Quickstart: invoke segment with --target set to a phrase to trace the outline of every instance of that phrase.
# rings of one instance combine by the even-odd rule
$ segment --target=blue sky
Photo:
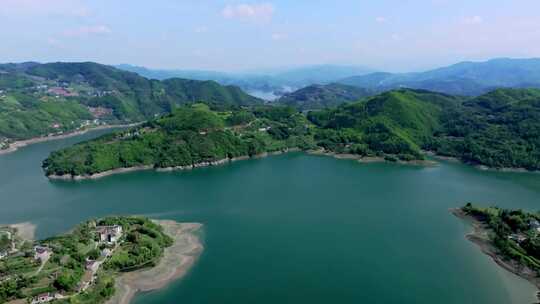
[[[157,68],[205,69],[235,71],[314,64],[347,64],[362,65],[389,71],[416,71],[445,65],[465,60],[483,60],[496,57],[540,57],[540,1],[536,0],[321,0],[267,0],[261,1],[193,0],[0,0],[0,62],[39,61],[93,61],[109,64],[127,63]]]

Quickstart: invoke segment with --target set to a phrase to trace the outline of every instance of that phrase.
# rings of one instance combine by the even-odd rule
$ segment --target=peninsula
[[[22,238],[16,226],[0,228],[0,303],[110,303],[128,303],[137,292],[162,288],[170,282],[183,276],[193,264],[203,249],[197,233],[201,229],[201,224],[183,224],[172,221],[154,221],[141,217],[108,217],[97,220],[89,220],[77,226],[68,233],[39,241],[33,241]]]
[[[454,215],[460,218],[470,221],[473,226],[473,232],[467,235],[467,239],[479,246],[483,252],[491,257],[498,265],[515,274],[529,281],[540,289],[540,213],[531,213],[520,210],[508,210],[495,207],[481,208],[468,202],[464,207],[450,210]]]

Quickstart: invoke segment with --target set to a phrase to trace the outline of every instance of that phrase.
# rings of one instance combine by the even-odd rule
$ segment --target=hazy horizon
[[[127,64],[155,69],[175,69],[232,72],[242,72],[328,64],[366,67],[377,71],[404,72],[422,71],[466,61],[484,61],[495,58],[521,58],[540,57],[540,20],[536,13],[540,8],[540,1],[524,0],[517,6],[514,1],[504,0],[494,5],[486,0],[472,1],[433,0],[402,2],[383,0],[376,3],[362,3],[351,0],[344,0],[338,5],[327,2],[271,0],[259,1],[234,1],[220,0],[196,1],[157,0],[149,4],[143,1],[71,0],[0,0],[0,36],[3,46],[0,50],[0,62],[19,62],[92,61],[110,65]]]

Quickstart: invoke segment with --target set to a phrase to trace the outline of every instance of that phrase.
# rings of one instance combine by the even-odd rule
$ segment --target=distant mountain
[[[511,59],[504,58],[481,62],[463,62],[450,66],[419,73],[405,73],[401,74],[383,73],[376,73],[351,77],[340,80],[339,83],[380,91],[384,91],[401,88],[423,89],[450,94],[476,96],[498,88],[515,88],[540,87],[540,59]]]
[[[341,104],[360,100],[360,99],[374,94],[370,90],[342,84],[333,83],[326,85],[312,85],[291,93],[286,94],[276,101],[279,104],[291,106],[303,111],[308,110],[321,109],[331,107],[335,107]]]
[[[116,67],[118,68],[137,73],[144,77],[161,80],[176,77],[199,80],[212,80],[224,85],[234,85],[238,86],[247,92],[270,98],[277,97],[294,90],[314,84],[327,84],[337,80],[352,76],[363,75],[374,71],[368,68],[352,66],[326,65],[318,65],[287,69],[276,71],[258,71],[247,73],[228,73],[212,71],[188,70],[156,70],[130,65],[123,64]]]
[[[120,123],[144,121],[157,115],[168,113],[174,108],[181,105],[203,102],[214,108],[224,108],[258,104],[264,101],[244,93],[238,86],[223,86],[213,81],[202,81],[173,78],[162,81],[148,79],[135,73],[123,71],[110,66],[90,62],[80,63],[58,63],[41,64],[37,63],[7,64],[0,65],[0,148],[4,139],[23,139],[74,130],[96,119],[102,122]]]

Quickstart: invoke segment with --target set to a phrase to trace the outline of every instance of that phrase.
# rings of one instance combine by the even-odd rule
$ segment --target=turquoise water
[[[527,174],[484,172],[459,164],[447,163],[431,168],[382,164],[360,164],[354,161],[296,153],[240,162],[225,166],[172,173],[139,172],[108,177],[100,180],[77,182],[49,181],[43,175],[39,165],[50,151],[102,133],[101,131],[74,138],[29,146],[15,153],[0,156],[0,223],[31,221],[38,225],[38,237],[44,237],[65,231],[82,220],[113,214],[142,214],[150,217],[203,223],[205,251],[188,276],[163,290],[140,295],[135,303],[464,303],[531,303],[536,289],[529,283],[499,268],[463,237],[471,228],[451,215],[447,209],[472,201],[512,208],[538,209],[540,194],[540,174]]]

